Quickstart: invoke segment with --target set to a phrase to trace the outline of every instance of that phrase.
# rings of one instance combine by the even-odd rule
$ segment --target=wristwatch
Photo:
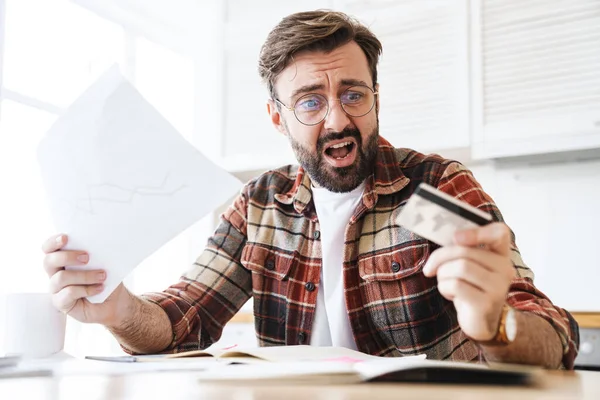
[[[478,343],[485,345],[506,345],[511,343],[515,340],[517,332],[517,324],[516,311],[512,308],[506,304],[504,304],[501,315],[500,321],[497,332],[494,338],[490,340],[486,341],[481,341]]]

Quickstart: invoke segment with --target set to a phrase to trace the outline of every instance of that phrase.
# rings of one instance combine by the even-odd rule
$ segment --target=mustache
[[[346,128],[339,132],[331,132],[320,137],[317,142],[317,149],[320,154],[325,146],[327,142],[334,140],[340,140],[349,137],[351,137],[355,139],[357,143],[359,148],[362,146],[362,140],[360,132],[357,128]]]

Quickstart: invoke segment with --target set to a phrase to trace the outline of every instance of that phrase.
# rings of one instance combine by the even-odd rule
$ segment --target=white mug
[[[28,358],[41,358],[50,356],[63,350],[66,330],[66,315],[54,308],[52,304],[51,293],[9,293],[0,295],[0,356],[16,355]]]

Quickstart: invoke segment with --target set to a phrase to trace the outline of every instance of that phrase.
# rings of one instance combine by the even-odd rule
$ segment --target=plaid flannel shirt
[[[222,221],[194,264],[177,283],[160,293],[147,293],[144,297],[164,308],[172,324],[173,340],[167,351],[175,352],[206,348],[220,338],[224,326],[249,298],[253,296],[256,337],[260,346],[308,344],[311,336],[319,287],[322,249],[320,239],[319,222],[311,197],[311,180],[300,166],[287,166],[264,174],[248,183],[222,217]],[[437,245],[395,223],[400,211],[419,183],[425,182],[492,215],[495,221],[502,221],[502,216],[490,196],[485,193],[470,171],[459,163],[433,155],[424,155],[412,150],[394,148],[381,137],[373,174],[367,180],[362,200],[349,221],[345,233],[343,272],[345,295],[352,332],[359,351],[377,356],[397,356],[424,353],[431,359],[475,360],[480,358],[479,348],[460,329],[453,303],[443,298],[437,289],[436,279],[423,276],[422,267]],[[571,369],[579,346],[578,326],[568,312],[554,305],[533,283],[533,273],[524,263],[512,237],[512,258],[517,274],[508,293],[507,302],[516,309],[536,314],[548,321],[558,333],[563,347],[563,366]]]

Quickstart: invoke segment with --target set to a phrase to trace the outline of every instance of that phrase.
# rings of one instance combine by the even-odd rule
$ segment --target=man
[[[61,251],[68,239],[66,234],[51,238],[44,244],[45,268],[49,274],[56,307],[80,321],[105,324],[128,352],[149,353],[205,348],[220,338],[223,326],[252,295],[258,344],[263,345],[288,345],[303,344],[344,346],[375,355],[390,356],[423,353],[434,359],[469,360],[479,359],[572,368],[578,345],[578,326],[568,312],[555,306],[532,283],[533,274],[522,261],[512,235],[493,202],[466,168],[456,162],[406,149],[395,149],[378,134],[377,62],[382,45],[368,29],[341,13],[318,11],[288,15],[269,35],[260,53],[259,71],[271,95],[267,108],[274,127],[288,138],[301,167],[288,166],[268,172],[248,183],[223,216],[221,224],[191,269],[175,284],[163,292],[134,296],[121,284],[103,304],[90,304],[84,298],[102,290],[104,271],[66,271],[63,266],[87,263],[86,251]],[[441,248],[394,223],[403,206],[420,182],[425,182],[492,215],[496,223],[456,234],[455,245]]]

